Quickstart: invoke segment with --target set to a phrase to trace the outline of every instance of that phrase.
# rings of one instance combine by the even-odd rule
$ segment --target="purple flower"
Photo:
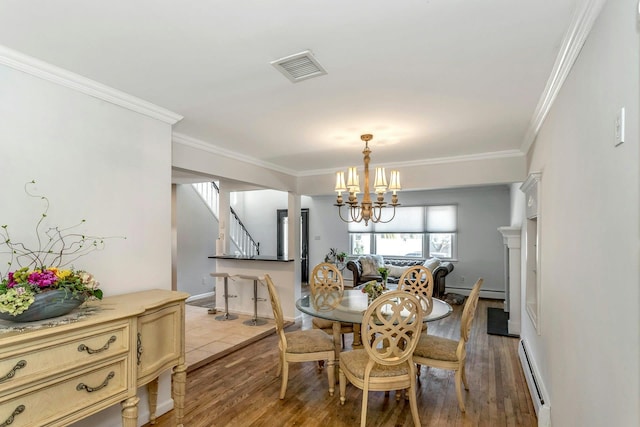
[[[39,271],[35,271],[30,274],[28,278],[28,282],[32,284],[36,285],[40,288],[44,288],[49,287],[57,281],[57,277],[54,272],[49,270],[45,270],[41,272]]]

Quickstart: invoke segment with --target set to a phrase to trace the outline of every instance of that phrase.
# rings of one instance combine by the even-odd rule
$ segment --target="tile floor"
[[[219,321],[214,319],[224,313],[219,311],[215,314],[210,314],[208,307],[215,307],[215,296],[210,296],[193,302],[186,305],[185,322],[185,345],[187,372],[194,370],[214,360],[221,358],[234,351],[271,334],[275,333],[275,324],[273,319],[268,319],[265,325],[252,326],[244,325],[243,322],[253,317],[249,315],[238,315],[237,319],[226,321]],[[301,329],[311,329],[311,316],[302,314]],[[302,285],[302,295],[309,293],[307,284]],[[285,322],[285,328],[293,324],[292,322]]]
[[[195,306],[187,304],[185,316],[185,344],[187,371],[191,371],[266,336],[275,332],[274,319],[267,319],[266,325],[249,326],[243,324],[244,320],[249,320],[252,316],[239,314],[237,319],[226,321],[218,321],[214,319],[222,313],[210,314],[208,308]]]

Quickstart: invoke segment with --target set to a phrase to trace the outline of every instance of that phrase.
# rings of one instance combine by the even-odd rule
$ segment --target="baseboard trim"
[[[506,293],[503,291],[481,290],[480,295],[481,298],[491,299],[506,300]],[[445,293],[452,293],[469,296],[471,289],[466,288],[456,288],[447,286]]]

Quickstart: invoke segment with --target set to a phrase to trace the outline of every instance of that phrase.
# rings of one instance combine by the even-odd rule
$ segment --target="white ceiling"
[[[103,2],[80,0],[1,0],[0,5],[0,44],[149,101],[184,116],[173,132],[300,174],[361,163],[361,133],[374,133],[372,163],[394,163],[520,150],[579,0],[369,0],[227,1],[112,0]],[[329,74],[293,84],[269,64],[273,60],[309,49]]]

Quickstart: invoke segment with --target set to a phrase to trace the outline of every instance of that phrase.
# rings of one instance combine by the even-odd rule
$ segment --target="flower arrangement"
[[[362,292],[368,294],[368,298],[369,302],[373,301],[376,298],[380,296],[384,292],[385,288],[383,284],[375,280],[370,281],[365,283],[362,288]]]
[[[46,227],[45,222],[49,208],[49,199],[30,193],[29,186],[35,184],[35,180],[25,184],[25,191],[28,196],[41,199],[45,204],[44,210],[35,227],[37,242],[37,249],[29,249],[25,244],[11,240],[9,227],[5,225],[0,226],[0,255],[8,256],[8,270],[0,279],[0,312],[16,316],[26,311],[35,301],[36,295],[55,290],[63,290],[65,295],[77,298],[93,298],[102,299],[103,293],[94,277],[87,271],[76,269],[69,264],[92,251],[103,249],[105,238],[74,233],[73,230],[83,224],[85,220],[73,226],[62,229],[58,227]]]

